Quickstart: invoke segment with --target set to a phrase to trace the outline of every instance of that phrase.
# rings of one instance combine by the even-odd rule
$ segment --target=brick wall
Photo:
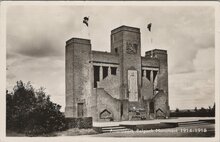
[[[111,76],[108,76],[99,82],[98,83],[98,87],[96,88],[105,88],[103,89],[114,98],[119,99],[120,95],[120,88],[119,90],[120,83],[119,76],[113,75],[109,75]]]

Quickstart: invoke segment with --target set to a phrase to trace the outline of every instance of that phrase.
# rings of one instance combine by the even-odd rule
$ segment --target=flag
[[[152,23],[149,23],[147,27],[150,32],[151,32],[151,29]]]
[[[89,17],[84,17],[83,21],[84,25],[85,23],[88,28],[88,25]]]

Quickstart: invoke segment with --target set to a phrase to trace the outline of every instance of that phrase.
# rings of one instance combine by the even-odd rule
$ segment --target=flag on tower
[[[85,23],[88,28],[88,25],[89,17],[84,17],[83,21],[84,25]]]
[[[152,23],[149,23],[147,27],[150,32],[151,32],[151,29]]]

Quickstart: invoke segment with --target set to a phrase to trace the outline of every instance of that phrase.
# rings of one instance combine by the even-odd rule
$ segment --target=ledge
[[[113,34],[117,33],[121,31],[126,31],[133,32],[140,33],[140,29],[135,27],[132,27],[123,25],[111,31],[111,34]]]
[[[89,39],[76,38],[73,38],[69,39],[67,42],[66,40],[66,45],[73,44],[71,43],[83,44],[90,45],[91,43]]]

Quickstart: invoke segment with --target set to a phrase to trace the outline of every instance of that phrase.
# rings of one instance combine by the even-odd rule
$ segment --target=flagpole
[[[151,40],[152,50],[154,47],[154,43],[153,36],[154,38],[153,32],[151,29]]]
[[[91,21],[90,24],[88,20],[88,32],[89,40],[91,40],[90,33],[90,31]],[[89,16],[88,15],[88,17],[89,17]]]
[[[150,33],[151,35],[151,42],[150,40],[151,44],[153,50],[153,37],[152,33]]]
[[[91,41],[90,36],[90,29],[88,25],[88,37]]]
[[[153,48],[153,42],[152,29],[152,23],[149,23],[147,26],[149,33],[149,44],[150,48],[154,49]]]

